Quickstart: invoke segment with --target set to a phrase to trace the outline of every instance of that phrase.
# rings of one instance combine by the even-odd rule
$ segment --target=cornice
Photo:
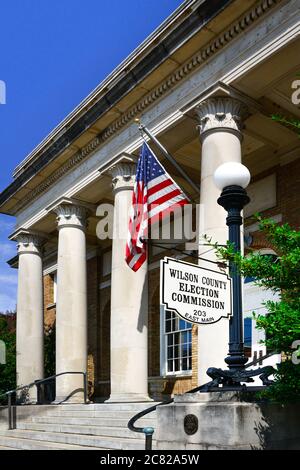
[[[100,139],[97,137],[95,137],[85,146],[66,161],[62,166],[57,169],[51,174],[41,183],[19,202],[15,205],[15,212],[21,209],[27,205],[47,190],[62,177],[67,174],[75,167],[79,165],[83,160],[97,149],[100,143]]]
[[[48,234],[41,232],[33,230],[26,229],[22,227],[20,227],[15,231],[11,234],[8,236],[9,240],[14,241],[18,241],[19,238],[24,237],[36,237],[36,239],[42,240],[46,241],[48,238]]]
[[[166,78],[163,82],[152,91],[148,93],[97,136],[50,175],[40,184],[15,205],[14,210],[15,214],[47,190],[62,177],[67,174],[80,164],[85,159],[101,147],[102,144],[131,122],[149,107],[178,84],[185,78],[196,70],[201,67],[212,57],[263,17],[270,9],[283,2],[285,0],[261,0],[228,28],[211,41],[197,53]]]
[[[91,203],[83,202],[77,199],[65,197],[60,197],[51,204],[51,205],[45,208],[48,213],[52,212],[56,213],[57,209],[61,206],[65,206],[83,208],[86,212],[91,214],[95,212],[97,207],[96,205]]]

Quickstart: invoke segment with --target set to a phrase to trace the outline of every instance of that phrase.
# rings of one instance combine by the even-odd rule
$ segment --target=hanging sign
[[[209,324],[218,322],[222,318],[229,318],[231,315],[231,280],[226,273],[208,268],[203,267],[171,258],[165,257],[161,262],[161,304],[165,305],[166,309],[173,311],[186,320],[192,323],[201,324]]]

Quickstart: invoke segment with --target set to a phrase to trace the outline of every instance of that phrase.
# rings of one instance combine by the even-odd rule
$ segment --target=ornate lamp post
[[[241,245],[240,227],[243,223],[241,212],[245,205],[249,203],[250,199],[247,194],[245,189],[248,185],[250,181],[250,172],[244,165],[234,162],[230,162],[222,165],[215,171],[214,180],[217,187],[223,191],[218,199],[218,204],[222,206],[228,213],[226,223],[229,228],[229,242],[232,243],[236,251],[240,253]],[[232,315],[229,326],[229,353],[225,360],[230,369],[243,369],[247,359],[244,354],[243,329],[242,292],[242,286],[241,277],[235,265],[231,262],[229,268],[232,281]]]
[[[229,323],[229,350],[228,355],[225,359],[229,369],[225,370],[214,368],[209,368],[207,374],[214,380],[209,384],[209,388],[221,384],[228,387],[241,387],[241,382],[253,382],[252,376],[259,375],[264,385],[268,385],[272,382],[267,379],[274,371],[273,367],[268,367],[247,371],[244,366],[248,360],[244,353],[243,326],[242,293],[242,281],[238,270],[234,263],[230,262],[229,269],[232,282],[232,316]],[[217,202],[227,211],[226,223],[229,228],[229,240],[233,245],[236,251],[240,253],[241,247],[241,240],[240,227],[243,222],[241,212],[244,207],[250,200],[245,189],[248,185],[251,177],[248,169],[240,163],[234,162],[227,162],[218,167],[214,174],[214,181],[216,185],[222,192]]]

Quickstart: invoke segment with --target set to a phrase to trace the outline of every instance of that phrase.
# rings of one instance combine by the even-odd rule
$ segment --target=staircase
[[[2,425],[0,429],[0,450],[15,450],[20,449],[33,450],[141,450],[145,449],[145,441],[144,434],[134,433],[127,428],[127,424],[130,418],[137,413],[156,403],[132,403],[108,404],[75,404],[40,406],[36,405],[19,407],[17,411],[18,415],[16,429],[7,431]],[[137,425],[142,427],[149,426],[156,428],[156,413],[152,412],[144,418],[138,421]],[[152,447],[155,449],[155,433]]]

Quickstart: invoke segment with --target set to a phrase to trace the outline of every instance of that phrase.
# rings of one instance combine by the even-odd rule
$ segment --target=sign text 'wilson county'
[[[223,317],[228,318],[231,314],[231,284],[230,279],[227,274],[222,272],[166,257],[161,263],[161,302],[166,308],[175,312],[189,322],[200,324],[208,324],[217,322]]]

